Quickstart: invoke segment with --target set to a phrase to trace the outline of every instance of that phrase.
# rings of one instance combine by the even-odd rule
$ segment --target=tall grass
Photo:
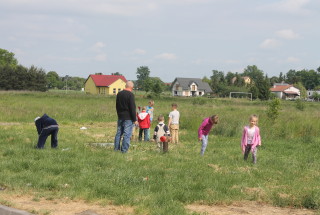
[[[89,201],[98,201],[102,204],[129,205],[134,206],[136,214],[187,214],[184,206],[191,203],[211,204],[230,203],[234,201],[249,200],[269,203],[280,206],[300,207],[318,209],[320,203],[319,176],[320,164],[319,157],[320,141],[319,104],[315,103],[306,104],[304,112],[297,110],[294,103],[286,102],[282,103],[282,109],[276,121],[269,120],[266,113],[267,104],[263,102],[251,102],[244,100],[224,100],[208,99],[203,102],[182,98],[166,98],[155,101],[155,117],[161,113],[167,118],[173,102],[178,103],[181,116],[180,145],[170,145],[168,154],[160,154],[152,142],[133,142],[128,154],[114,153],[112,148],[98,147],[89,144],[100,142],[113,142],[116,118],[115,107],[115,97],[90,96],[79,94],[9,92],[0,94],[0,186],[6,188],[6,192],[25,194],[34,194],[36,198],[55,199],[65,197],[73,199],[85,199]],[[254,113],[259,115],[259,125],[261,132],[263,145],[259,148],[257,166],[243,160],[240,148],[240,142],[243,126],[248,123],[248,117]],[[44,150],[34,150],[37,137],[33,119],[43,113],[56,118],[60,126],[59,137],[59,148],[55,150],[50,149],[49,139]],[[203,118],[217,113],[221,121],[213,130],[209,138],[209,144],[204,156],[200,156],[200,144],[197,140],[197,130]],[[148,100],[137,96],[136,103],[141,106],[148,104]],[[88,130],[79,130],[83,126],[87,126]],[[153,128],[157,122],[153,122]]]

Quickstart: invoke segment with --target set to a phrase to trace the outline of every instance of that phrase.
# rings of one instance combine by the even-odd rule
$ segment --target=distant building
[[[249,76],[240,77],[243,79],[243,80],[245,84],[246,85],[251,84],[251,78]],[[231,80],[232,84],[234,84],[237,79],[237,77],[233,77]]]
[[[316,93],[320,95],[320,90],[308,90],[307,93],[307,97],[310,98],[312,97],[314,93]]]
[[[171,87],[173,96],[201,96],[212,93],[213,92],[208,83],[202,81],[202,79],[196,78],[176,78],[173,82]]]
[[[84,91],[88,94],[98,94],[111,95],[115,95],[119,92],[125,88],[125,85],[127,81],[125,77],[121,75],[102,75],[102,73],[97,73],[94,75],[89,75],[89,76],[85,82],[85,87]]]
[[[300,96],[300,90],[292,85],[291,85],[284,83],[275,83],[273,87],[269,89],[271,90],[270,91],[278,97],[278,98],[287,100],[299,98]]]

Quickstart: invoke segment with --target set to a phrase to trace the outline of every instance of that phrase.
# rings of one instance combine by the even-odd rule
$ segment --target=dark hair
[[[170,106],[174,107],[178,107],[179,106],[175,103],[171,103],[173,104]]]

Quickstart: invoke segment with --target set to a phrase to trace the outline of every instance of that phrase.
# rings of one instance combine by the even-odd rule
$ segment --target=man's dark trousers
[[[56,148],[58,145],[58,141],[57,136],[59,128],[57,127],[52,127],[50,128],[46,128],[42,129],[41,133],[40,133],[38,141],[37,148],[44,148],[44,145],[48,136],[51,135],[51,148]]]

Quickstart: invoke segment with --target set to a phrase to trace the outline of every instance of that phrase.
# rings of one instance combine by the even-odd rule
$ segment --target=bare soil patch
[[[206,205],[194,204],[186,206],[189,211],[199,213],[205,215],[315,215],[316,213],[315,211],[304,209],[284,208],[276,207],[256,202],[246,201],[248,202],[236,202],[230,205]]]
[[[8,126],[19,125],[22,123],[14,122],[0,122],[0,126]]]
[[[40,215],[50,214],[51,215],[72,215],[79,214],[85,211],[93,211],[97,214],[102,215],[129,215],[134,213],[134,208],[126,206],[121,206],[109,205],[103,206],[96,203],[89,203],[82,200],[71,200],[66,198],[62,199],[47,200],[42,198],[40,199],[36,199],[32,196],[10,195],[1,195],[0,199],[3,201],[5,200],[6,203],[11,204],[8,206],[18,209],[23,210]]]

